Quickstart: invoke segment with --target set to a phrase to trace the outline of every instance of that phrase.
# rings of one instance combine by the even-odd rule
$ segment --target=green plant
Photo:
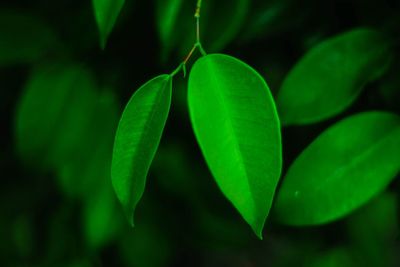
[[[208,166],[222,192],[229,199],[258,237],[262,239],[262,230],[272,204],[282,167],[282,151],[280,125],[274,101],[265,80],[254,69],[237,59],[223,54],[206,54],[200,40],[200,20],[201,0],[198,0],[195,14],[196,24],[196,41],[182,63],[170,74],[163,74],[149,81],[134,94],[125,108],[116,133],[112,164],[112,179],[115,190],[129,220],[133,226],[133,213],[144,191],[147,175],[158,148],[171,104],[172,80],[181,69],[186,77],[186,64],[197,48],[203,56],[195,62],[189,75],[188,90],[188,104],[191,121],[195,135]],[[400,121],[398,115],[373,112],[353,116],[339,123],[319,136],[297,159],[287,173],[277,198],[276,211],[278,220],[292,225],[308,225],[325,223],[342,217],[359,207],[385,188],[399,171]],[[391,43],[380,33],[370,29],[356,29],[324,42],[307,53],[288,75],[278,95],[278,103],[284,124],[305,124],[320,121],[335,115],[347,108],[356,98],[365,84],[383,75],[389,64]],[[99,24],[102,46],[104,46],[104,32],[109,32],[110,25]],[[162,31],[162,38],[166,39],[172,35],[170,21]],[[183,3],[179,1],[170,1],[171,12]],[[336,72],[331,72],[332,68],[341,66]]]
[[[143,193],[147,174],[159,144],[171,104],[172,78],[181,70],[186,74],[186,65],[195,50],[199,49],[203,57],[195,63],[190,73],[188,94],[191,119],[196,136],[208,165],[221,190],[251,226],[257,235],[262,239],[262,229],[269,211],[281,170],[281,141],[278,118],[274,102],[268,87],[262,77],[249,66],[239,60],[229,56],[220,54],[207,55],[200,42],[200,17],[201,1],[199,0],[195,14],[196,22],[196,41],[183,63],[169,75],[165,74],[152,79],[137,91],[126,106],[120,121],[116,135],[112,165],[112,176],[114,188],[132,225],[134,210]],[[267,151],[268,155],[263,154]]]
[[[119,0],[55,1],[3,0],[0,5],[0,113],[2,129],[0,156],[1,181],[0,192],[0,259],[3,266],[125,266],[148,267],[177,266],[312,266],[387,267],[400,265],[397,255],[399,244],[400,95],[399,2],[375,0],[328,1],[264,0]]]

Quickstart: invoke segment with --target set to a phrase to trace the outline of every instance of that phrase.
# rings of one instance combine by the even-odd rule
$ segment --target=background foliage
[[[91,1],[53,1],[3,0],[0,5],[0,115],[1,119],[0,158],[1,181],[0,194],[0,263],[5,266],[212,266],[399,266],[399,200],[400,186],[398,174],[384,191],[347,216],[328,224],[296,228],[282,225],[273,214],[267,219],[263,241],[258,240],[240,216],[221,194],[204,162],[189,122],[186,94],[188,82],[178,75],[174,78],[171,111],[162,141],[150,170],[145,192],[135,214],[135,229],[129,226],[111,188],[110,165],[115,131],[122,109],[134,91],[151,78],[175,69],[190,48],[195,38],[193,13],[195,1],[126,0],[111,32],[109,24],[99,33]],[[292,163],[322,132],[342,119],[363,111],[378,110],[400,114],[400,55],[398,47],[400,29],[400,5],[398,1],[358,0],[349,1],[241,0],[204,1],[202,20],[203,45],[207,52],[222,52],[235,56],[250,64],[263,75],[275,98],[290,71],[310,49],[330,38],[360,27],[371,27],[385,35],[392,49],[389,55],[366,67],[351,81],[332,81],[330,85],[347,83],[338,90],[362,83],[364,90],[356,90],[357,96],[343,92],[342,99],[347,109],[316,123],[283,128],[284,176]],[[300,70],[313,77],[311,66]],[[366,48],[374,47],[374,42],[367,42]],[[369,72],[375,79],[364,79]],[[116,7],[120,10],[121,0]]]

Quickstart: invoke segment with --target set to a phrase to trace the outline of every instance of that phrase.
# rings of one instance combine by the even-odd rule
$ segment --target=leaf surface
[[[108,38],[115,24],[123,6],[126,0],[93,0],[93,5],[95,18],[98,26],[100,37],[100,44],[103,50],[104,49]]]
[[[112,162],[112,180],[113,186],[118,198],[121,203],[128,218],[133,226],[133,214],[137,204],[143,195],[147,174],[158,147],[167,118],[171,102],[171,93],[172,87],[170,75],[161,75],[146,83],[137,91],[133,95],[126,106],[119,123],[115,138]]]
[[[366,28],[358,28],[333,37],[320,43],[314,47],[299,60],[286,77],[278,94],[277,103],[283,125],[296,124],[307,124],[321,121],[338,114],[350,106],[361,92],[365,84],[376,79],[382,75],[388,67],[391,57],[389,46],[390,42],[377,31]]]
[[[254,69],[239,60],[229,56],[220,54],[212,54],[198,59],[190,73],[188,95],[190,117],[196,137],[206,161],[217,183],[224,194],[232,203],[261,239],[262,229],[269,211],[277,182],[281,171],[281,141],[279,121],[273,99],[266,83]]]
[[[290,167],[283,181],[282,186],[277,196],[275,209],[277,219],[285,224],[294,225],[313,225],[327,223],[347,215],[364,204],[377,194],[383,191],[396,176],[400,169],[400,118],[396,115],[384,112],[365,112],[344,119],[326,130],[303,151]]]

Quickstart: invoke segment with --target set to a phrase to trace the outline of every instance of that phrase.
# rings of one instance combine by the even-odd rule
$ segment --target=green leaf
[[[0,67],[3,66],[13,64],[30,64],[44,57],[48,54],[61,48],[57,37],[50,27],[40,20],[40,19],[27,14],[17,12],[13,10],[1,9],[0,14]]]
[[[229,56],[220,54],[211,54],[200,59],[196,62],[190,74],[188,91],[189,111],[195,134],[206,161],[217,183],[222,191],[252,228],[258,237],[262,238],[262,229],[269,211],[281,170],[281,141],[279,121],[273,99],[267,85],[261,76],[252,68],[239,60]]]
[[[122,8],[126,0],[93,0],[93,5],[95,17],[99,29],[100,39],[100,44],[102,49],[104,49],[109,35],[111,32],[114,26]]]
[[[72,63],[57,63],[44,65],[34,70],[24,89],[23,93],[17,105],[17,110],[15,120],[15,135],[17,151],[24,163],[48,170],[58,169],[72,159],[76,158],[84,140],[82,138],[85,134],[92,117],[93,108],[96,98],[94,81],[91,72],[81,65]]]
[[[283,125],[296,124],[308,124],[324,120],[338,114],[350,106],[360,93],[365,84],[381,76],[388,67],[391,57],[389,46],[390,42],[383,37],[379,32],[365,28],[359,28],[333,37],[317,45],[303,56],[288,74],[278,94],[277,103]]]
[[[283,223],[291,225],[313,225],[327,223],[345,216],[364,204],[373,197],[383,191],[400,170],[400,118],[394,114],[383,112],[366,112],[344,119],[325,131],[303,151],[290,167],[283,181],[282,186],[278,194],[275,208],[277,219]]]
[[[118,198],[121,203],[130,222],[133,227],[133,216],[135,208],[143,194],[147,175],[152,161],[156,153],[169,112],[171,101],[172,82],[170,75],[160,75],[143,85],[132,97],[125,108],[118,126],[117,132],[115,138],[111,172],[113,185]]]
[[[60,187],[65,195],[69,198],[87,199],[93,196],[86,193],[93,189],[97,190],[105,180],[110,180],[111,156],[115,133],[119,117],[119,107],[115,97],[111,91],[104,91],[96,97],[92,112],[86,128],[80,137],[80,142],[81,146],[72,159],[64,163],[62,167],[58,170],[57,176]]]

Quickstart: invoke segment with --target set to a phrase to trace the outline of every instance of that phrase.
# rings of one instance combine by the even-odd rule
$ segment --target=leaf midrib
[[[248,172],[245,166],[243,157],[241,151],[240,145],[237,139],[236,135],[236,131],[235,131],[231,121],[231,115],[228,108],[226,103],[220,90],[221,87],[219,85],[218,80],[215,74],[216,72],[215,68],[212,63],[213,62],[208,61],[208,63],[210,71],[210,77],[215,85],[216,89],[215,91],[219,101],[222,105],[223,109],[228,116],[227,115],[228,120],[229,130],[233,133],[232,137],[235,148],[234,150],[235,154],[239,160],[240,164],[239,163],[241,171],[245,174],[246,180],[250,194],[251,196],[252,194],[251,187],[249,182],[249,178]]]

